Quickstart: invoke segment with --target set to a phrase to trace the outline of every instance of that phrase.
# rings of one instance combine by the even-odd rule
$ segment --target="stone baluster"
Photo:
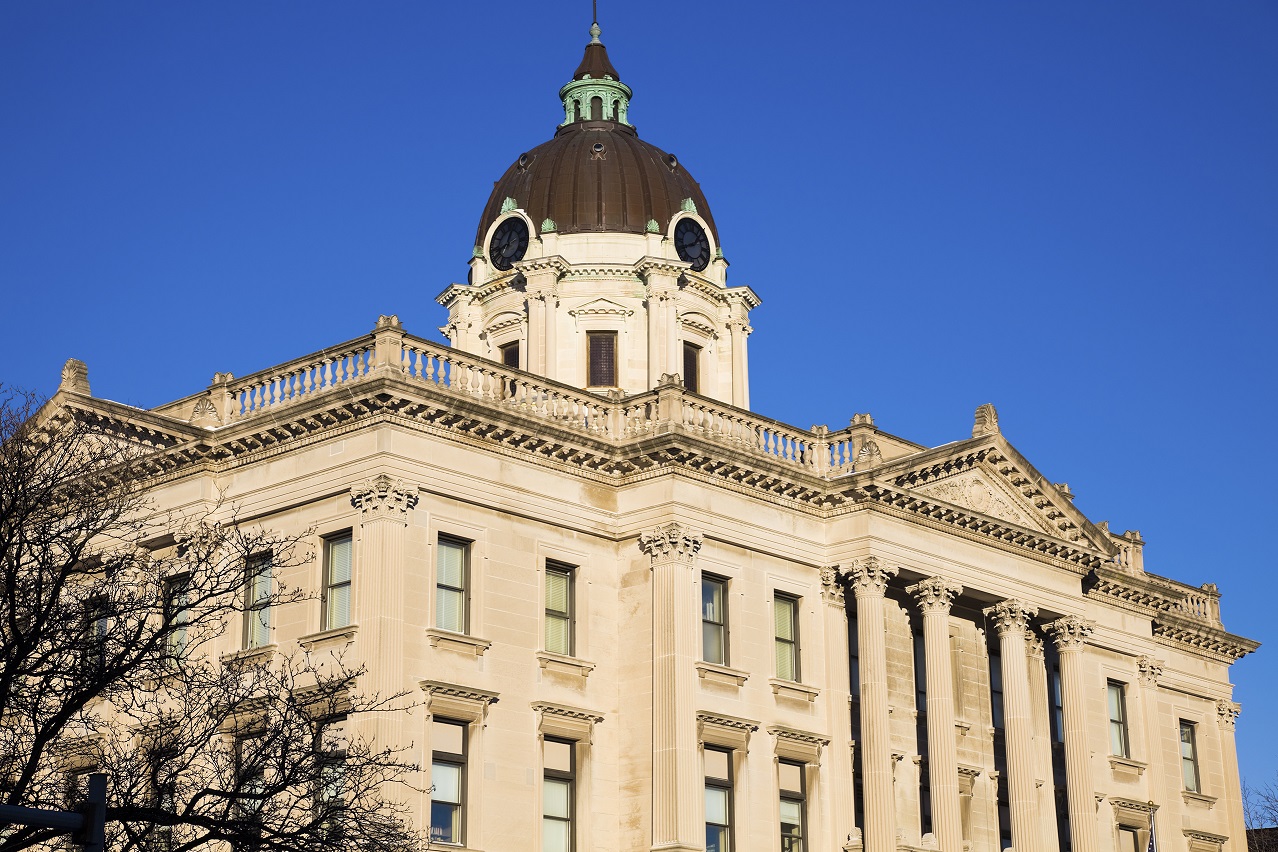
[[[848,653],[848,623],[844,590],[836,567],[826,566],[821,569],[821,576],[826,648],[826,705],[831,731],[850,731],[850,677]],[[832,748],[828,751],[827,767],[822,773],[825,779],[823,785],[831,799],[827,811],[831,816],[831,837],[842,838],[848,836],[854,828],[854,792],[852,754],[846,748]]]
[[[865,811],[865,852],[893,852],[896,846],[893,780],[893,763],[890,737],[887,686],[886,633],[884,594],[888,583],[898,572],[898,568],[883,566],[876,557],[871,556],[856,562],[845,573],[850,580],[856,599],[860,670],[862,753]]]
[[[949,632],[949,614],[954,600],[962,591],[962,587],[938,577],[932,577],[905,589],[916,599],[923,616],[927,706],[928,772],[934,825],[941,852],[963,852],[963,837],[960,804],[952,671]]]
[[[1033,738],[1028,675],[1027,640],[1030,619],[1037,614],[1037,609],[1018,600],[1008,599],[984,610],[985,615],[994,620],[999,635],[1004,689],[1003,694],[1012,838],[1014,848],[1019,852],[1039,852],[1036,819],[1036,788],[1034,775]]]
[[[703,801],[704,778],[698,756],[696,720],[698,679],[694,664],[699,655],[698,584],[695,561],[703,539],[678,523],[671,523],[639,536],[639,548],[650,557],[653,623],[653,665],[652,746],[653,750],[652,807],[652,846],[670,852],[690,852],[704,848]]]
[[[1218,721],[1221,732],[1221,748],[1225,764],[1224,770],[1228,807],[1229,840],[1226,846],[1226,852],[1244,852],[1248,849],[1245,820],[1243,812],[1235,732],[1236,722],[1241,709],[1238,703],[1221,699],[1217,703]]]
[[[1099,852],[1099,841],[1091,766],[1091,753],[1087,740],[1086,687],[1083,656],[1087,638],[1094,631],[1094,623],[1077,616],[1065,616],[1047,625],[1059,656],[1062,696],[1062,715],[1070,838],[1072,852]]]

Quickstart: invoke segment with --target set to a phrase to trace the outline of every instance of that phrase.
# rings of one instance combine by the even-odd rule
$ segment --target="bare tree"
[[[1248,852],[1278,852],[1278,775],[1275,778],[1259,787],[1252,786],[1244,779],[1242,784],[1243,806],[1248,838]]]
[[[304,596],[270,581],[270,572],[309,557],[297,540],[209,514],[189,518],[156,512],[146,493],[155,470],[152,452],[60,410],[41,409],[33,396],[0,389],[0,735],[0,802],[61,810],[75,803],[76,779],[92,769],[108,776],[108,849],[178,852],[222,842],[235,850],[298,852],[344,847],[371,850],[414,850],[419,845],[390,789],[416,769],[398,751],[373,747],[355,731],[359,717],[391,710],[403,696],[362,695],[356,687],[361,671],[348,667],[340,657],[287,653],[218,659],[209,650],[213,640],[256,615]],[[0,825],[0,852],[45,846],[57,836],[47,829]]]

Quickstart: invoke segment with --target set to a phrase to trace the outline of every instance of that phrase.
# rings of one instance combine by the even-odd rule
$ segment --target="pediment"
[[[635,313],[632,309],[608,299],[604,298],[598,298],[590,302],[586,303],[568,311],[569,315],[574,317],[585,316],[629,316]]]
[[[930,482],[911,489],[915,493],[942,500],[951,504],[1028,528],[1059,536],[1059,531],[1052,528],[1034,507],[1020,495],[1012,492],[997,474],[978,468]]]

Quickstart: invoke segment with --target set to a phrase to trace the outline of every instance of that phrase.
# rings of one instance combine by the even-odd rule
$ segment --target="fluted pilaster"
[[[853,563],[845,573],[856,598],[860,672],[862,754],[865,809],[864,852],[892,852],[895,848],[894,802],[887,683],[885,607],[884,596],[887,584],[899,569],[882,565],[876,557],[871,556]]]
[[[653,659],[652,734],[653,747],[652,808],[652,846],[654,850],[694,850],[704,848],[703,803],[703,774],[698,760],[696,718],[697,675],[693,664],[698,657],[696,556],[702,545],[701,536],[674,522],[639,536],[639,548],[650,558],[652,574]]]
[[[1083,653],[1087,638],[1094,630],[1094,623],[1077,616],[1067,616],[1047,624],[1047,630],[1052,636],[1059,656],[1062,685],[1062,713],[1071,849],[1075,852],[1098,852],[1099,845],[1086,725],[1086,691],[1083,667]]]
[[[824,693],[832,731],[851,731],[850,706],[850,680],[848,652],[848,624],[844,590],[836,567],[826,566],[821,569],[823,612],[826,646],[826,687]],[[843,838],[849,835],[854,827],[854,784],[851,752],[845,748],[830,748],[827,753],[823,787],[830,802],[830,832],[833,837]]]
[[[928,770],[933,821],[941,852],[962,852],[962,832],[955,725],[952,666],[949,636],[949,614],[954,600],[962,591],[962,587],[939,577],[932,577],[905,589],[915,598],[923,617],[927,702]]]
[[[985,614],[994,621],[999,635],[1003,677],[1003,694],[1012,836],[1013,846],[1018,852],[1039,852],[1035,806],[1036,788],[1033,769],[1033,734],[1030,705],[1027,658],[1027,640],[1030,619],[1037,614],[1037,609],[1018,600],[1008,599],[984,610]]]
[[[1247,849],[1245,820],[1243,811],[1235,734],[1236,721],[1240,713],[1241,707],[1238,703],[1226,700],[1217,701],[1218,720],[1221,736],[1221,745],[1225,763],[1224,771],[1228,792],[1227,798],[1229,810],[1229,840],[1226,847],[1227,852],[1243,852]]]

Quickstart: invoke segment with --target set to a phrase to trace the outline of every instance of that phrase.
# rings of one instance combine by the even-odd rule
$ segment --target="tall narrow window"
[[[438,540],[438,551],[436,585],[436,624],[437,628],[465,634],[468,628],[468,617],[467,592],[469,568],[469,542],[440,536]]]
[[[573,567],[565,564],[547,561],[545,579],[545,651],[565,655],[573,655],[573,618],[572,605]]]
[[[350,624],[350,602],[352,571],[352,537],[350,533],[326,539],[325,550],[323,600],[322,604],[324,613],[323,630],[345,627]]]
[[[1053,742],[1063,743],[1063,707],[1061,674],[1058,660],[1052,664],[1049,673],[1049,699],[1051,711],[1051,736]]]
[[[1130,747],[1128,734],[1127,713],[1125,701],[1125,685],[1121,682],[1107,681],[1107,689],[1111,754],[1125,758],[1130,758]]]
[[[265,761],[259,741],[261,734],[237,736],[234,744],[235,796],[234,810],[243,840],[232,843],[233,852],[245,852],[259,848],[257,837],[261,830],[265,777],[263,765]]]
[[[779,803],[781,852],[805,852],[806,824],[806,802],[803,764],[790,761],[780,761],[778,767],[780,799]]]
[[[544,741],[543,819],[543,833],[542,852],[572,852],[574,845],[575,782],[574,743],[547,737]]]
[[[325,830],[326,840],[336,843],[342,839],[342,812],[346,805],[346,753],[344,737],[329,735],[340,729],[340,721],[335,720],[320,726],[315,742],[317,775],[314,796],[315,813]]]
[[[776,675],[779,679],[797,681],[801,678],[798,620],[798,599],[779,593],[774,593],[774,640],[776,664]]]
[[[247,565],[247,581],[246,585],[244,647],[257,649],[270,643],[272,583],[272,556],[268,553],[255,555],[249,558]]]
[[[703,645],[702,658],[707,662],[724,665],[728,662],[726,594],[727,580],[712,575],[702,574],[702,603]]]
[[[466,771],[466,741],[467,727],[464,723],[436,718],[432,724],[431,817],[429,840],[433,842],[460,844],[464,842],[464,822]]]
[[[615,387],[617,383],[617,363],[616,354],[617,332],[587,332],[588,360],[588,387]]]
[[[503,345],[499,349],[502,363],[506,366],[517,369],[520,367],[520,344],[517,340]]]
[[[708,747],[704,750],[705,774],[705,852],[732,852],[732,780],[730,751]]]
[[[100,672],[106,667],[107,643],[111,622],[111,609],[107,598],[95,596],[84,603],[82,632],[84,639],[82,654],[83,664],[87,670],[95,673]]]
[[[1131,744],[1127,739],[1127,705],[1126,686],[1117,681],[1110,681],[1106,684],[1109,697],[1109,754],[1120,757],[1131,757]]]
[[[164,583],[163,619],[168,626],[169,632],[165,640],[165,656],[168,661],[179,660],[187,646],[187,633],[190,620],[189,603],[189,575],[184,574],[167,578]]]
[[[701,347],[686,341],[683,344],[683,381],[685,389],[694,393],[699,393],[699,374]]]
[[[1194,723],[1184,720],[1179,721],[1179,732],[1181,763],[1184,788],[1188,792],[1201,793],[1196,744],[1196,735]]]
[[[989,657],[990,690],[991,696],[991,721],[994,728],[1000,731],[1004,728],[1003,683],[1002,675],[1001,656],[992,652]]]

